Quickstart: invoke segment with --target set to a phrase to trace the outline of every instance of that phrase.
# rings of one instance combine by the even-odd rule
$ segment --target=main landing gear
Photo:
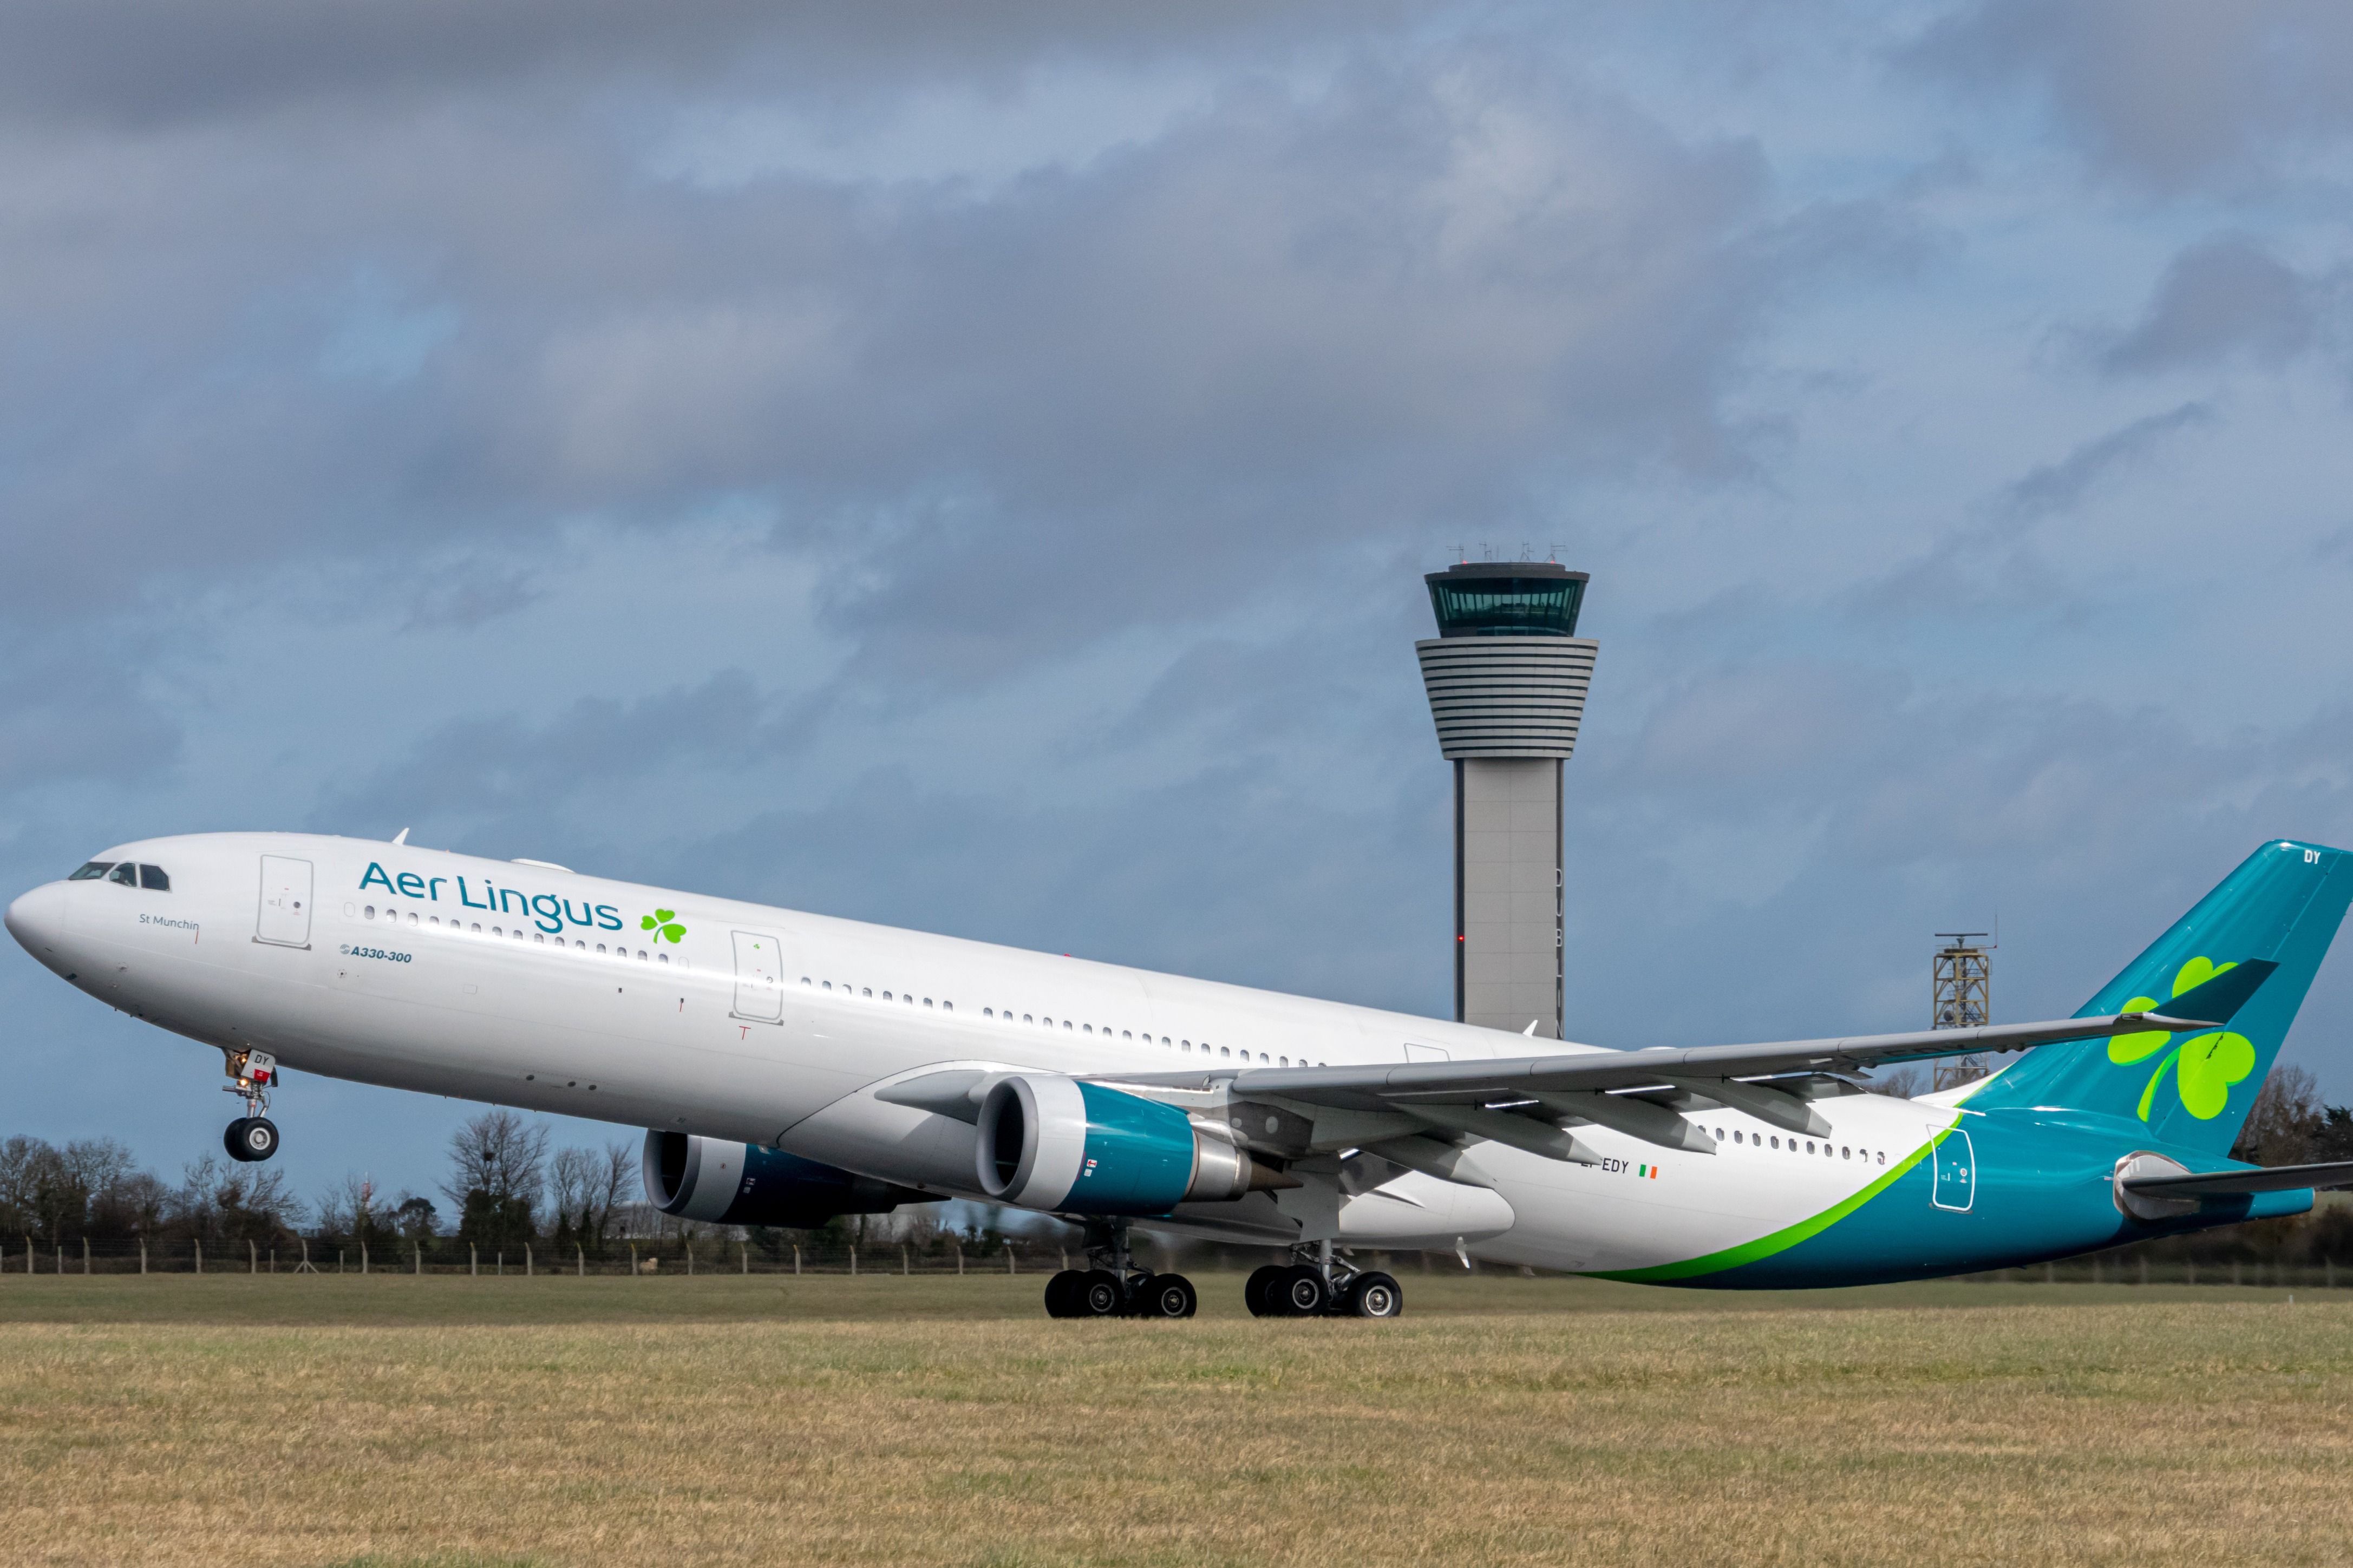
[[[1341,1316],[1382,1319],[1398,1317],[1402,1311],[1402,1289],[1394,1277],[1380,1270],[1362,1270],[1335,1255],[1331,1241],[1293,1247],[1293,1262],[1290,1266],[1268,1265],[1254,1271],[1244,1284],[1244,1300],[1252,1316]]]
[[[1084,1246],[1091,1268],[1063,1270],[1051,1277],[1045,1289],[1045,1303],[1050,1318],[1135,1317],[1154,1319],[1192,1318],[1198,1305],[1194,1285],[1181,1274],[1154,1274],[1135,1265],[1130,1251],[1126,1219],[1088,1220]]]
[[[228,1053],[225,1068],[235,1084],[223,1089],[244,1100],[248,1114],[230,1122],[223,1134],[225,1149],[231,1159],[244,1163],[268,1161],[280,1150],[280,1131],[268,1117],[269,1086],[276,1082],[277,1066],[273,1055],[251,1049]]]

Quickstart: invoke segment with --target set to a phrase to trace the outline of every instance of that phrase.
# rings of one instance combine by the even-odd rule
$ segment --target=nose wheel
[[[280,1133],[274,1123],[267,1117],[243,1117],[233,1121],[225,1131],[224,1141],[227,1152],[232,1159],[245,1163],[257,1163],[269,1160],[277,1152],[280,1145]]]
[[[269,1160],[279,1151],[280,1137],[275,1124],[268,1117],[269,1088],[277,1081],[277,1061],[269,1053],[249,1049],[227,1053],[226,1069],[234,1082],[223,1089],[243,1099],[248,1114],[232,1121],[224,1131],[224,1147],[231,1159],[242,1163],[257,1163]]]

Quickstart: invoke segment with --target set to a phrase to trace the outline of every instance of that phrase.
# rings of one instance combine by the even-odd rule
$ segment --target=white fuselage
[[[225,833],[120,845],[102,858],[161,866],[168,892],[94,880],[47,884],[11,907],[9,926],[41,962],[111,1005],[224,1050],[262,1048],[290,1068],[385,1086],[756,1143],[944,1195],[979,1197],[970,1124],[873,1098],[876,1089],[948,1067],[1115,1076],[1237,1067],[1527,1056],[1532,1042],[1514,1034],[427,849],[319,836]],[[1873,1095],[1820,1101],[1832,1131],[1819,1154],[1735,1110],[1699,1112],[1693,1120],[1740,1131],[1714,1155],[1662,1148],[1595,1126],[1577,1130],[1600,1163],[1567,1163],[1484,1142],[1463,1156],[1490,1187],[1410,1174],[1333,1201],[1289,1192],[1179,1209],[1175,1228],[1271,1241],[1334,1228],[1343,1243],[1456,1247],[1493,1260],[1588,1271],[1636,1268],[1737,1245],[1841,1203],[1952,1119],[1951,1110]]]

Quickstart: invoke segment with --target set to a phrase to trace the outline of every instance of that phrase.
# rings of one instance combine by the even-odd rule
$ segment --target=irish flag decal
[[[1643,1164],[1638,1164],[1637,1169],[1638,1179],[1657,1179],[1659,1173],[1659,1167]]]

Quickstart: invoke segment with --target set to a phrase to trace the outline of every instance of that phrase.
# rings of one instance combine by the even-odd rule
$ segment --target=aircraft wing
[[[2121,1185],[2132,1193],[2158,1198],[2185,1198],[2353,1186],[2353,1162],[2336,1162],[2274,1167],[2125,1179]]]
[[[1597,1123],[1666,1147],[1714,1153],[1714,1141],[1681,1113],[1703,1101],[1733,1107],[1790,1131],[1821,1137],[1829,1125],[1808,1103],[1807,1082],[1772,1083],[1773,1079],[1861,1070],[1882,1064],[1980,1051],[2011,1051],[2060,1042],[2151,1032],[2177,1033],[2221,1027],[2277,965],[2252,959],[2174,998],[2166,1013],[2138,1012],[2011,1025],[1794,1041],[1620,1051],[1599,1049],[1500,1058],[1295,1068],[1222,1067],[1175,1073],[1093,1075],[1106,1082],[1196,1091],[1226,1084],[1237,1098],[1285,1101],[1303,1110],[1358,1113],[1355,1141],[1423,1169],[1430,1138],[1455,1143],[1484,1138],[1567,1161],[1590,1159],[1567,1131],[1578,1122]]]

